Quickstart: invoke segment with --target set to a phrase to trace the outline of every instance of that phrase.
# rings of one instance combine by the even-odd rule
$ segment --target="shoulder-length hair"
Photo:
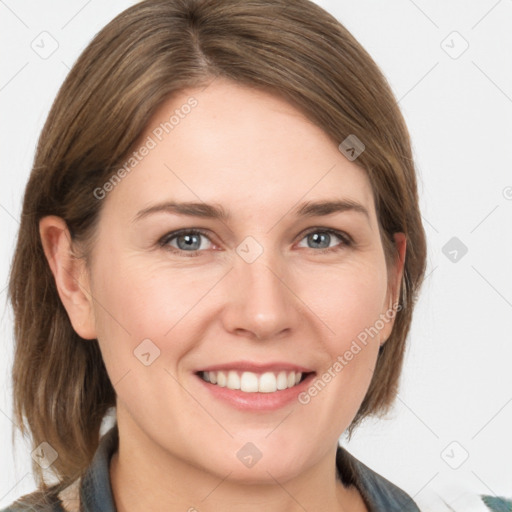
[[[97,340],[83,340],[73,329],[56,289],[54,278],[44,254],[38,228],[41,217],[55,214],[66,221],[73,241],[80,248],[87,262],[102,203],[93,192],[104,185],[130,154],[152,115],[173,93],[206,84],[219,75],[244,85],[264,89],[285,98],[325,131],[336,146],[353,134],[366,146],[355,162],[367,172],[373,191],[387,263],[398,257],[392,234],[403,231],[407,238],[407,252],[398,308],[392,333],[380,352],[371,384],[349,431],[368,415],[386,412],[395,397],[415,301],[425,271],[426,243],[418,203],[417,184],[408,130],[387,81],[366,51],[335,18],[309,0],[145,0],[125,10],[96,35],[76,62],[59,91],[40,136],[34,162],[25,192],[18,238],[10,274],[9,293],[15,320],[15,357],[13,371],[14,414],[22,434],[30,432],[34,448],[46,440],[59,454],[52,467],[61,489],[84,473],[99,443],[99,430],[107,409],[115,405],[115,393],[103,363]],[[49,488],[39,464],[32,464],[40,490]]]

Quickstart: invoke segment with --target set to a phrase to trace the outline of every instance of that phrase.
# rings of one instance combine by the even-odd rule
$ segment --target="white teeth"
[[[278,373],[277,382],[277,389],[280,390],[286,389],[288,386],[288,384],[286,372],[282,371]]]
[[[275,392],[277,389],[277,379],[275,375],[271,372],[267,372],[260,376],[258,391],[266,393]]]
[[[243,372],[241,379],[241,384],[240,389],[245,392],[258,392],[258,378],[256,374],[251,372]]]
[[[229,371],[227,381],[226,388],[227,386],[230,390],[231,389],[237,390],[241,388],[241,380],[237,372],[233,371]]]
[[[226,375],[224,372],[220,371],[218,372],[217,373],[217,385],[221,387],[226,387],[227,383],[227,380]]]
[[[266,372],[262,374],[258,374],[246,371],[242,372],[234,370],[228,371],[217,371],[201,372],[200,375],[206,382],[230,389],[235,390],[240,390],[244,392],[251,393],[259,392],[262,393],[270,393],[290,388],[298,384],[302,380],[302,372],[286,371],[281,371],[277,373],[271,372]]]

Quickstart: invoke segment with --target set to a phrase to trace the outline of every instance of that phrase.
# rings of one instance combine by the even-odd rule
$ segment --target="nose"
[[[296,330],[301,320],[300,301],[293,290],[293,286],[286,271],[284,263],[278,265],[275,258],[270,258],[265,253],[256,260],[250,264],[242,258],[237,258],[233,268],[226,283],[226,306],[223,310],[223,322],[226,330],[235,334],[262,340],[276,339]]]

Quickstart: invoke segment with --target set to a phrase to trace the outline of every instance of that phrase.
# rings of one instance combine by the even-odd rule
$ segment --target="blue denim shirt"
[[[110,481],[109,465],[111,457],[118,447],[118,430],[115,424],[101,439],[98,448],[90,465],[79,484],[80,501],[76,496],[65,503],[67,508],[63,508],[61,499],[55,494],[49,496],[44,503],[42,499],[38,505],[30,504],[15,503],[0,512],[66,512],[66,510],[76,510],[82,512],[116,512]],[[337,451],[336,460],[338,475],[343,484],[347,486],[353,484],[358,488],[370,512],[420,512],[413,500],[403,491],[359,461],[340,446]],[[38,497],[38,491],[28,495],[37,501]]]

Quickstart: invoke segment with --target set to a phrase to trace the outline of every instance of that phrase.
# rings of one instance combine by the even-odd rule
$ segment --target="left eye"
[[[339,248],[338,245],[345,246],[350,246],[350,241],[348,236],[333,230],[316,229],[306,234],[303,239],[312,244],[308,246],[309,248],[330,249],[335,249]],[[337,238],[342,244],[337,243],[330,245],[332,241],[336,241]]]

